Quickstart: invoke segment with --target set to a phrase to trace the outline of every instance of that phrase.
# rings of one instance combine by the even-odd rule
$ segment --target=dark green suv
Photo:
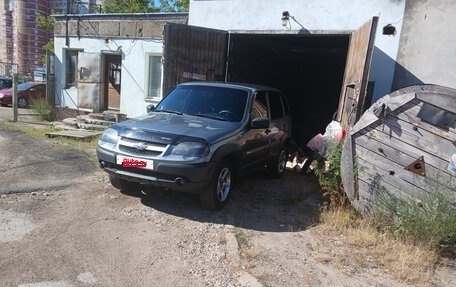
[[[105,130],[98,144],[97,155],[101,168],[110,174],[110,179],[113,186],[122,190],[131,190],[140,189],[142,184],[149,184],[180,191],[198,193],[203,206],[212,209],[222,209],[229,199],[236,178],[246,173],[267,166],[271,177],[280,177],[284,171],[287,159],[286,146],[291,136],[291,120],[290,111],[285,97],[281,92],[272,88],[258,85],[198,82],[180,84],[164,98],[153,111],[141,117],[116,124]]]

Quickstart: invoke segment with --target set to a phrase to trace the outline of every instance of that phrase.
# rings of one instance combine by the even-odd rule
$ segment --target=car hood
[[[160,112],[153,112],[144,116],[114,125],[113,128],[117,129],[119,136],[133,138],[153,142],[157,142],[165,144],[170,144],[176,140],[176,138],[183,136],[203,139],[209,144],[219,141],[232,135],[237,134],[242,125],[240,122],[233,122],[223,121],[187,115],[179,115]]]
[[[0,93],[5,95],[11,93],[11,90],[13,89],[9,88],[3,88],[5,89],[0,89]]]

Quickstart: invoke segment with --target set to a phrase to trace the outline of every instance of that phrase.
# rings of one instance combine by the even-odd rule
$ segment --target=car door
[[[45,85],[43,84],[39,84],[34,86],[29,90],[29,99],[38,99],[45,98]]]
[[[288,124],[284,116],[284,108],[281,97],[280,92],[272,91],[268,93],[268,100],[270,108],[270,127],[268,131],[268,138],[270,147],[269,154],[271,156],[277,155],[280,151],[286,138],[286,134],[285,134],[288,130]]]
[[[253,166],[262,162],[268,157],[269,151],[269,136],[268,134],[269,128],[260,128],[256,129],[250,127],[242,134],[242,148],[244,155],[244,167]],[[269,118],[269,112],[266,92],[257,92],[253,97],[250,114],[250,121],[252,121],[256,118]]]

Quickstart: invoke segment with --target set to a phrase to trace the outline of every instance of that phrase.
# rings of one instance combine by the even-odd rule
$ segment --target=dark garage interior
[[[329,34],[252,34],[230,33],[230,39],[227,81],[246,82],[268,85],[283,91],[287,96],[292,111],[294,131],[294,137],[300,145],[305,145],[310,138],[318,133],[324,133],[326,125],[330,123],[338,107],[349,43],[349,35]]]

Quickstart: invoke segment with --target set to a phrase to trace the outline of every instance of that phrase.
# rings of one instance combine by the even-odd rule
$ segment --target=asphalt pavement
[[[2,185],[0,185],[0,194],[5,194],[29,192],[64,188],[81,180],[83,176],[92,172],[97,168],[86,153],[82,151],[65,147],[64,149],[54,144],[49,140],[38,139],[11,128],[13,125],[33,127],[38,129],[46,127],[49,123],[37,119],[30,115],[31,110],[23,109],[19,110],[18,122],[12,122],[13,114],[11,107],[0,107],[0,173],[2,176]]]

